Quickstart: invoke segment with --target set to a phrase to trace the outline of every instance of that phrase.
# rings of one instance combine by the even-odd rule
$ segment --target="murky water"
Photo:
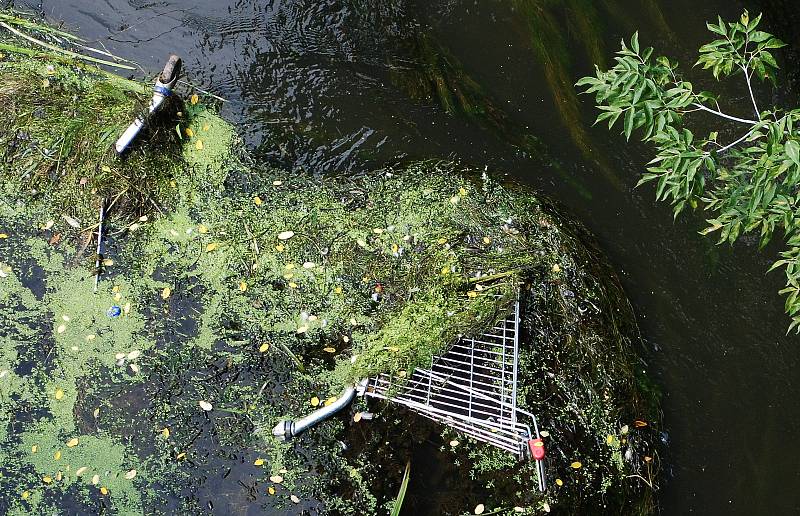
[[[570,98],[558,77],[572,81],[590,71],[593,60],[610,57],[620,38],[639,28],[642,39],[685,63],[693,62],[697,46],[707,39],[703,24],[717,15],[738,16],[742,2],[643,1],[549,2],[530,0],[454,1],[212,0],[25,0],[11,3],[40,11],[117,54],[138,61],[146,74],[154,75],[169,52],[182,54],[189,81],[227,99],[222,114],[243,129],[248,144],[263,158],[320,173],[353,173],[366,163],[384,163],[400,159],[452,156],[470,164],[498,169],[549,194],[590,227],[621,274],[650,347],[649,371],[665,389],[664,414],[671,440],[671,478],[659,495],[665,514],[793,514],[800,511],[800,476],[793,460],[800,452],[800,394],[798,337],[783,335],[788,324],[777,290],[783,285],[779,273],[764,275],[779,247],[759,252],[754,246],[718,247],[696,233],[703,227],[702,216],[687,216],[673,223],[669,207],[654,203],[651,187],[632,188],[652,151],[641,144],[624,145],[622,138],[590,125],[594,115],[590,99],[581,98],[570,116]],[[437,100],[421,98],[397,79],[419,68],[419,41],[423,35],[438,43],[433,52],[480,86],[480,99],[490,105],[489,115],[448,114]],[[791,22],[790,2],[765,1],[767,25],[799,49],[800,39]],[[421,511],[427,506],[418,493],[444,491],[444,480],[435,483],[418,470],[408,495]],[[561,67],[544,60],[540,44],[546,33],[534,30],[544,18],[560,40],[544,42],[553,53],[570,57]],[[797,75],[790,74],[773,98],[794,107]],[[733,111],[745,102],[743,89],[724,88]],[[520,143],[520,135],[528,135],[540,141],[530,145]],[[749,2],[751,12],[763,9],[757,2]]]

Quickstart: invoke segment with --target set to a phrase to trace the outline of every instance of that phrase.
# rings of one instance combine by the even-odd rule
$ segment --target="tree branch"
[[[705,111],[718,116],[724,118],[741,123],[751,125],[758,124],[760,121],[754,120],[744,119],[723,113],[723,112],[712,109],[702,104],[696,102],[691,105],[701,110]]]
[[[717,154],[720,154],[734,147],[748,138],[756,129],[756,127],[754,127],[740,138],[716,151]]]
[[[757,117],[760,122],[761,118],[760,112],[755,99],[751,83],[751,79],[747,65],[742,67],[742,68],[749,92],[750,98]]]

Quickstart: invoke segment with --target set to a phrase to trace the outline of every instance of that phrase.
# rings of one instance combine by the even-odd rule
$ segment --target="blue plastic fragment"
[[[117,317],[121,314],[122,310],[119,306],[113,305],[115,306],[112,306],[107,310],[106,314],[109,318],[113,318]]]

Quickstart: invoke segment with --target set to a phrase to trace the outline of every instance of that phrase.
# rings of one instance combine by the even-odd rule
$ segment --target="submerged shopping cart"
[[[385,374],[366,380],[347,390],[333,403],[297,421],[282,421],[272,430],[275,436],[286,439],[296,435],[347,406],[356,395],[378,398],[402,405],[419,414],[524,459],[536,461],[539,490],[545,490],[544,449],[535,415],[517,407],[517,397],[520,319],[520,303],[517,299],[507,314],[486,331],[476,336],[459,338],[443,355],[434,356],[429,368],[416,368],[410,378],[402,383]]]

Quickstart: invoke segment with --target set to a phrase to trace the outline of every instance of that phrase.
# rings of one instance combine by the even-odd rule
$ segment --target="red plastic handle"
[[[542,461],[545,457],[545,449],[544,444],[541,438],[537,438],[528,440],[528,446],[530,450],[532,457],[537,461]]]

